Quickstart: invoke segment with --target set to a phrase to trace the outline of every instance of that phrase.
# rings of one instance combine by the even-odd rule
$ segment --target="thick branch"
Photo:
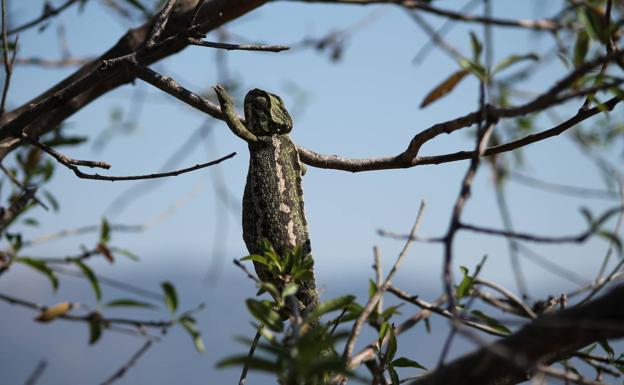
[[[137,28],[129,30],[116,44],[99,58],[84,66],[73,74],[49,90],[20,107],[6,114],[0,120],[3,126],[15,119],[24,112],[32,109],[32,104],[37,104],[76,82],[88,77],[89,82],[81,82],[81,87],[70,97],[54,101],[54,108],[36,115],[36,119],[29,118],[29,124],[24,131],[32,137],[37,137],[53,129],[61,122],[100,96],[121,85],[132,81],[135,75],[122,66],[108,70],[105,77],[97,69],[103,60],[124,56],[136,51],[144,42],[154,22],[152,20]],[[268,0],[209,0],[202,6],[197,15],[196,33],[206,33],[264,4]],[[162,43],[168,38],[186,30],[195,10],[196,0],[179,0],[169,19],[161,39]],[[147,65],[181,50],[188,45],[188,39],[184,37],[170,41],[166,44],[158,44],[155,50],[142,59],[142,64]],[[0,160],[20,142],[18,138],[7,138],[7,132],[1,132],[4,139],[0,144]]]
[[[529,373],[540,363],[550,364],[593,342],[605,339],[620,338],[624,336],[624,306],[624,285],[620,285],[605,296],[581,306],[546,315],[531,323],[512,335],[502,339],[491,345],[482,348],[434,371],[425,377],[411,382],[410,385],[431,385],[436,384],[455,385],[507,385],[519,383],[527,379]]]

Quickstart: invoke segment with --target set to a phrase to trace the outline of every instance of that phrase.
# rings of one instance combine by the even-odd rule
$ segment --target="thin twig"
[[[17,179],[15,175],[7,169],[6,168],[1,162],[0,164],[0,170],[6,174],[9,178],[13,184],[14,184],[18,187],[24,192],[28,190],[32,190],[34,187],[30,187],[25,186]],[[48,206],[46,205],[38,199],[36,195],[33,195],[33,201],[34,201],[41,206],[47,211],[49,210]]]
[[[591,225],[588,229],[577,235],[555,237],[508,231],[484,227],[463,223],[459,223],[459,228],[470,231],[480,233],[491,235],[500,236],[538,243],[552,243],[556,244],[567,243],[583,243],[591,236],[600,230],[600,226],[614,215],[624,211],[624,207],[617,207],[610,210],[600,218],[601,220],[591,224]]]
[[[12,35],[37,25],[42,22],[50,18],[59,14],[70,6],[84,0],[68,0],[56,8],[51,7],[48,2],[45,4],[42,14],[38,17],[32,20],[12,29],[13,30],[8,31],[8,35]]]
[[[456,319],[465,325],[495,336],[506,336],[507,334],[502,332],[499,330],[483,324],[473,321],[461,318],[453,314],[448,310],[432,304],[420,299],[416,296],[413,296],[393,286],[389,286],[387,291],[398,297],[421,308],[450,319]]]
[[[505,171],[511,180],[529,187],[536,188],[560,194],[574,196],[585,199],[590,198],[610,200],[619,200],[618,195],[616,191],[605,190],[567,185],[542,180],[535,177],[512,170]]]
[[[37,364],[37,365],[24,384],[25,385],[35,385],[40,378],[47,366],[47,361],[45,360],[40,360]]]
[[[12,70],[16,58],[17,52],[18,37],[14,40],[14,50],[11,58],[9,58],[8,33],[7,11],[6,6],[6,0],[2,0],[1,6],[2,20],[3,55],[5,74],[4,84],[0,101],[0,118],[4,114],[10,82],[12,75]]]
[[[153,343],[153,339],[147,339],[140,349],[133,354],[126,363],[123,364],[113,375],[103,382],[102,381],[101,385],[109,385],[117,380],[122,378],[128,370],[134,366],[138,361],[147,351],[151,347]]]
[[[289,46],[277,45],[259,45],[239,44],[235,44],[216,42],[205,41],[201,39],[197,38],[189,37],[188,42],[192,45],[229,50],[261,51],[264,52],[279,52],[289,50]]]
[[[411,238],[406,241],[406,242],[397,259],[388,273],[383,283],[371,297],[355,322],[345,345],[343,356],[345,360],[349,360],[353,352],[356,340],[364,323],[368,318],[371,313],[386,290],[390,285],[393,277],[407,253],[412,243]],[[411,235],[414,235],[420,226],[425,207],[424,201],[422,201],[415,222],[410,232]]]
[[[510,291],[501,285],[489,280],[483,278],[475,277],[475,283],[489,287],[497,291],[507,298],[511,302],[513,303],[525,313],[525,315],[532,319],[536,319],[538,317],[535,313],[525,302]]]
[[[379,4],[381,3],[386,4],[390,3],[395,4],[411,9],[416,9],[433,14],[455,20],[464,22],[473,23],[488,24],[501,27],[522,28],[531,29],[541,31],[557,31],[568,27],[551,20],[546,19],[538,20],[516,20],[496,18],[491,18],[480,16],[464,14],[432,6],[420,0],[288,0],[295,1],[315,3],[335,3],[359,5]]]
[[[254,353],[258,343],[262,335],[262,330],[264,326],[263,324],[260,324],[258,328],[249,350],[248,355],[242,370],[241,375],[239,379],[239,385],[243,385],[246,383],[248,370],[249,366],[248,365],[249,361],[253,358]]]
[[[69,158],[50,147],[42,143],[23,134],[22,138],[52,156],[60,163],[74,172],[76,176],[82,179],[113,181],[123,181],[149,179],[153,179],[176,176],[218,164],[225,160],[235,157],[236,151],[213,161],[169,172],[140,175],[122,176],[108,176],[96,174],[90,174],[84,173],[76,166],[79,165],[92,167],[111,168],[107,163],[97,161],[79,160]]]
[[[166,4],[158,14],[151,29],[145,42],[145,48],[149,49],[154,47],[158,41],[167,24],[167,23],[177,1],[178,0],[168,0]]]
[[[247,276],[249,278],[255,282],[260,284],[260,280],[249,271],[238,259],[233,259],[233,263],[243,271]]]

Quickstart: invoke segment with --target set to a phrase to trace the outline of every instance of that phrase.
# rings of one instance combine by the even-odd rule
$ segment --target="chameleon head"
[[[247,124],[247,129],[254,134],[258,136],[267,136],[277,134],[284,134],[289,133],[292,129],[292,120],[280,97],[259,89],[253,89],[245,95],[244,106],[245,117]]]

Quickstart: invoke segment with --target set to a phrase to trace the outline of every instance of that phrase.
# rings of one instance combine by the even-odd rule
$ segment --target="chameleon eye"
[[[256,98],[254,101],[254,103],[257,107],[266,108],[267,106],[267,102],[266,98]]]

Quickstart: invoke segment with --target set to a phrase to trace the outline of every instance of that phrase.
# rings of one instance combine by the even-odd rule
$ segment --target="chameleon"
[[[234,111],[234,102],[222,86],[214,86],[225,121],[233,133],[248,143],[249,153],[249,164],[243,198],[242,223],[244,243],[251,254],[258,254],[262,252],[263,240],[268,240],[279,256],[297,247],[302,247],[303,254],[310,258],[311,246],[303,199],[302,176],[305,169],[299,158],[297,148],[289,135],[294,124],[280,96],[258,89],[254,89],[248,92],[244,100],[245,125]],[[315,284],[314,275],[312,278],[299,283],[300,288],[296,296],[304,308],[310,309],[318,305],[318,295]],[[269,280],[268,271],[261,265],[254,261],[254,266],[259,278],[264,281]]]

